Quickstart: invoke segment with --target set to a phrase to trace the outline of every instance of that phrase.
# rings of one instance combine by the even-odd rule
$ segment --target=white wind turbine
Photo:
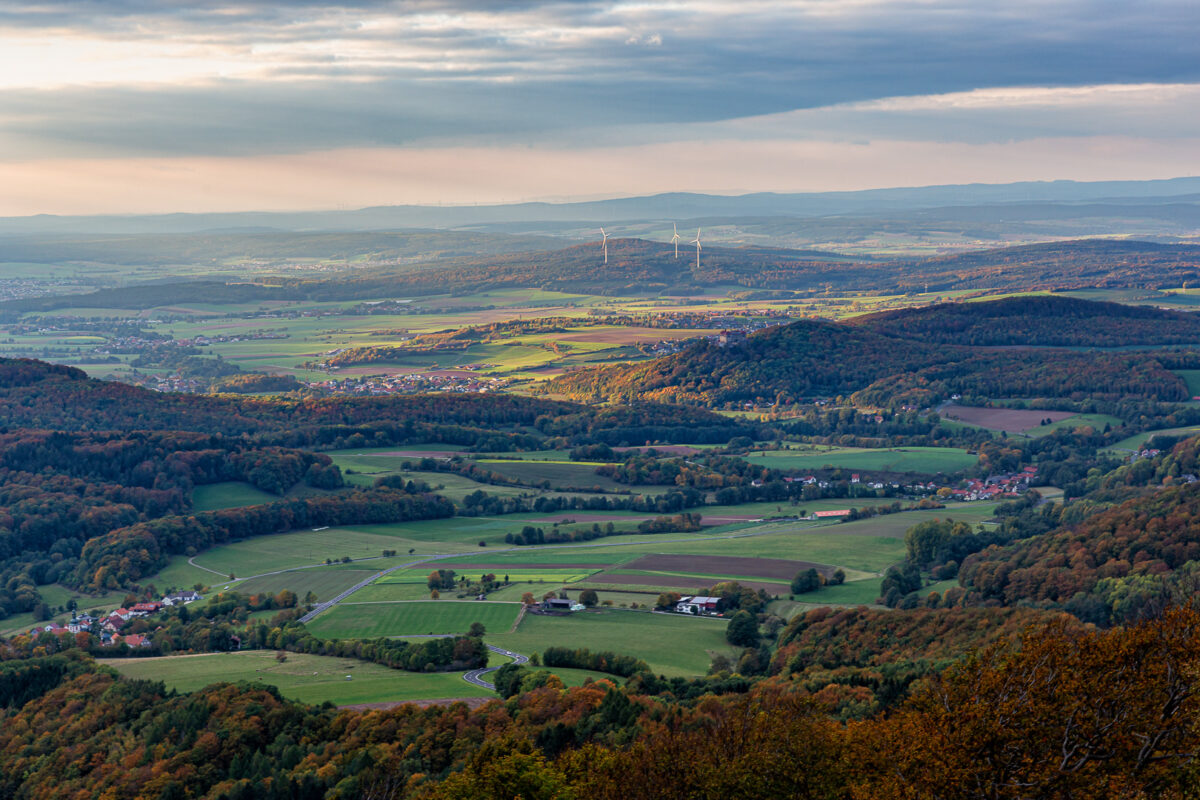
[[[678,259],[678,244],[681,238],[677,232],[677,228],[675,223],[673,223],[673,235],[670,242],[674,245],[675,251],[675,258]]]
[[[602,244],[604,256],[604,264],[607,264],[608,259],[607,248],[607,239],[610,236],[605,232],[603,228],[599,228],[603,238],[602,240]]]
[[[696,238],[688,244],[696,244],[696,256],[697,254],[696,268],[699,269],[700,267],[700,253],[701,249],[700,236],[700,230],[698,227]]]

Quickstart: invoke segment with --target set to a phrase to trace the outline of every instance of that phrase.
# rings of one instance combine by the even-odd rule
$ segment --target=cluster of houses
[[[964,501],[989,500],[1008,497],[1016,497],[1027,489],[1038,468],[1030,465],[1015,473],[995,475],[982,479],[968,479],[960,486],[951,487],[932,481],[903,485],[894,482],[864,481],[859,473],[852,473],[848,483],[878,490],[887,488],[913,495],[927,495],[936,493],[941,496],[948,492],[954,499]],[[784,482],[816,486],[823,489],[832,486],[832,482],[810,475],[801,477],[790,476],[782,478]],[[818,512],[818,516],[845,516],[847,512]],[[752,481],[752,486],[762,486],[762,481]]]
[[[985,479],[969,479],[964,487],[951,489],[949,494],[956,499],[967,501],[996,499],[1019,496],[1028,486],[1030,480],[1037,472],[1037,466],[1027,466],[1017,473],[991,476]]]
[[[159,392],[182,393],[203,393],[207,391],[211,381],[206,378],[185,377],[173,374],[143,374],[139,375],[127,375],[122,377],[123,381]]]
[[[488,378],[476,375],[415,373],[401,375],[335,379],[309,384],[313,387],[334,395],[369,396],[404,394],[413,394],[432,391],[465,393],[470,392],[484,393],[493,392],[504,387],[510,381],[499,378]]]
[[[157,613],[169,607],[191,603],[202,599],[202,594],[189,590],[164,596],[161,601],[150,601],[138,603],[127,608],[122,607],[106,615],[97,617],[87,613],[74,614],[65,626],[52,622],[32,629],[29,634],[38,635],[42,633],[63,634],[91,633],[99,637],[103,646],[123,644],[131,648],[152,646],[149,637],[141,634],[120,634],[121,629],[132,620]]]

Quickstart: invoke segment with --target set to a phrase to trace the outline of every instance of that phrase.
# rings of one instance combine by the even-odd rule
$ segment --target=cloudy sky
[[[353,207],[394,203],[461,203],[593,198],[670,191],[741,192],[830,190],[980,181],[1137,179],[1200,175],[1200,4],[1193,0],[643,0],[639,2],[444,0],[329,2],[184,2],[180,0],[7,0],[0,13],[0,215]]]

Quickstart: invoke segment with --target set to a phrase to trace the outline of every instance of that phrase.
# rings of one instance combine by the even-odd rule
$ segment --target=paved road
[[[462,557],[462,553],[431,555],[393,566],[372,575],[345,590],[330,600],[317,604],[312,610],[300,618],[300,622],[307,623],[324,611],[340,602],[360,589],[372,583],[381,577],[397,570],[436,560],[457,557]]]
[[[499,670],[501,666],[493,666],[464,673],[463,677],[467,682],[480,687],[495,691],[494,683],[484,680],[483,676]],[[529,661],[527,656],[487,644],[489,651],[512,658],[514,664],[523,664]]]

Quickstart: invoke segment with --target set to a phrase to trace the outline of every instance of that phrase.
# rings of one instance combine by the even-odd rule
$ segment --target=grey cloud
[[[991,87],[1200,81],[1200,6],[1193,2],[1039,2],[1020,0],[985,5],[971,0],[934,4],[894,2],[860,12],[805,14],[801,3],[746,3],[733,14],[646,5],[628,7],[598,2],[361,2],[350,4],[240,2],[243,13],[230,17],[194,3],[118,0],[111,2],[64,2],[0,9],[0,22],[34,28],[63,22],[111,36],[153,36],[157,27],[246,46],[256,41],[318,41],[336,36],[412,49],[416,59],[363,63],[329,54],[303,55],[275,69],[270,78],[307,78],[302,82],[226,82],[198,88],[71,90],[8,93],[0,99],[0,139],[6,152],[244,153],[487,139],[516,142],[556,136],[572,139],[612,135],[614,127],[636,137],[638,127],[703,123],[894,96],[936,94]],[[348,30],[339,10],[408,18],[417,13],[480,11],[585,33],[613,28],[621,34],[532,43],[505,31],[454,25],[408,33],[393,43],[390,31]],[[868,132],[892,123],[900,135],[927,136],[941,124],[953,136],[1036,135],[1103,123],[1085,114],[989,127],[987,115],[951,114],[855,115]],[[434,70],[448,52],[461,66]],[[652,36],[662,37],[654,47],[628,45]],[[852,119],[824,121],[835,130]],[[312,24],[293,28],[298,17]]]

